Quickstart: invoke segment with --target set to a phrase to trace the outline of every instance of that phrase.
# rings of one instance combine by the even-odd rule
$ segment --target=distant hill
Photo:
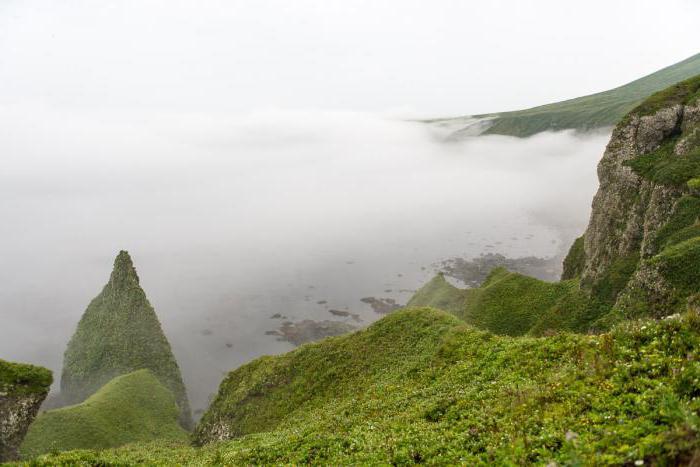
[[[149,441],[157,439],[186,442],[189,434],[177,424],[179,411],[172,393],[162,385],[149,370],[140,370],[135,372],[115,378],[82,403],[41,413],[31,426],[20,449],[23,458],[32,458],[45,453],[75,449],[101,449],[118,446],[137,441]]]
[[[624,116],[652,94],[684,80],[700,74],[700,53],[687,59],[629,83],[610,90],[586,96],[523,110],[435,120],[429,122],[445,125],[464,126],[452,134],[452,139],[459,139],[462,135],[485,134],[493,134],[526,137],[540,132],[573,129],[585,131],[605,127],[613,127]]]
[[[64,403],[71,404],[82,402],[114,377],[141,369],[149,369],[173,393],[180,408],[180,422],[184,428],[190,429],[192,424],[190,409],[186,392],[179,368],[156,314],[139,283],[139,279],[129,254],[122,250],[115,259],[113,271],[108,282],[98,296],[94,298],[83,315],[64,355],[64,364],[61,381],[61,398]]]

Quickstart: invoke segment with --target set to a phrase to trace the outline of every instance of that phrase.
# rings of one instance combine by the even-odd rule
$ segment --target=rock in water
[[[81,319],[64,355],[64,365],[61,380],[61,395],[66,404],[81,403],[114,377],[141,369],[149,369],[174,395],[180,410],[179,420],[184,429],[192,428],[192,419],[186,392],[179,368],[154,310],[139,283],[139,279],[129,255],[126,251],[120,251],[114,263],[114,268],[109,281],[98,296],[92,300]]]
[[[42,402],[48,393],[52,380],[51,372],[43,368],[30,365],[12,363],[0,360],[0,462],[10,461],[18,459],[18,449]]]

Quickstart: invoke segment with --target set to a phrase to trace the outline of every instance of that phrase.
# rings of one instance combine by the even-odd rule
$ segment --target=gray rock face
[[[679,132],[683,125],[693,124],[700,114],[697,106],[693,107],[675,105],[660,110],[652,115],[640,117],[633,114],[627,122],[617,127],[598,166],[600,186],[593,200],[592,213],[585,237],[586,262],[582,277],[584,283],[593,283],[602,276],[616,259],[638,253],[642,259],[654,255],[653,239],[657,232],[671,218],[676,201],[690,190],[656,184],[637,175],[623,163],[658,149],[669,137]]]
[[[18,460],[18,449],[49,390],[52,380],[51,372],[43,368],[30,365],[17,364],[0,360],[0,462]]]
[[[0,394],[0,461],[18,460],[18,449],[31,423],[34,419],[43,400],[47,394],[10,395],[8,394]]]

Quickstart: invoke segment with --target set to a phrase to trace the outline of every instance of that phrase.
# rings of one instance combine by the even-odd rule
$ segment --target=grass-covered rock
[[[115,377],[141,369],[148,369],[173,393],[180,408],[180,422],[183,427],[190,428],[192,423],[188,399],[179,368],[156,314],[139,283],[139,279],[129,254],[122,250],[115,260],[111,277],[99,295],[93,299],[81,319],[64,355],[64,364],[61,381],[61,398],[68,404],[80,403]]]
[[[77,449],[104,449],[138,441],[166,440],[172,442],[186,443],[189,435],[178,423],[179,410],[172,393],[148,370],[139,370],[132,373],[116,377],[82,403],[41,413],[32,424],[21,446],[21,454],[23,458],[33,458],[44,453]]]
[[[52,375],[50,371],[44,368],[32,365],[16,363],[0,360],[0,462],[16,459],[18,455],[18,448],[25,435],[41,404],[47,395],[52,381]]]
[[[240,465],[312,463],[330,465],[404,464],[521,465],[535,464],[580,465],[688,464],[700,448],[700,317],[693,311],[669,319],[629,322],[601,335],[563,334],[541,338],[496,336],[470,327],[452,315],[429,309],[396,311],[363,331],[303,346],[286,355],[262,358],[231,373],[221,385],[218,396],[197,432],[201,442],[237,436],[241,438],[209,443],[202,448],[178,447],[162,443],[133,445],[103,452],[77,451],[38,458],[38,465],[81,462],[89,464],[197,464],[214,463]]]
[[[451,313],[473,326],[498,334],[516,336],[528,334],[540,335],[553,331],[564,329],[580,331],[588,331],[597,317],[592,315],[597,311],[587,309],[587,296],[580,290],[578,279],[556,282],[547,282],[517,273],[509,272],[501,267],[493,270],[484,283],[477,288],[461,289],[449,283],[442,275],[438,275],[416,292],[408,303],[409,307],[431,307],[443,310]]]

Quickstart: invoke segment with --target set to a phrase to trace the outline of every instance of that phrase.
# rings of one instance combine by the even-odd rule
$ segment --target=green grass
[[[192,423],[188,400],[178,365],[155,312],[139,283],[139,279],[127,252],[123,251],[117,256],[110,279],[100,294],[92,301],[83,315],[64,355],[64,364],[61,381],[61,397],[69,403],[78,403],[84,400],[113,378],[140,369],[149,369],[167,387],[173,392],[180,408],[180,420],[183,427],[190,428]]]
[[[119,446],[137,441],[149,441],[159,439],[187,443],[188,435],[178,424],[178,408],[171,392],[161,384],[155,376],[147,370],[140,370],[135,372],[115,378],[82,403],[41,413],[32,424],[20,448],[22,458],[32,458],[45,453],[77,449],[101,449]]]
[[[687,464],[700,448],[700,317],[693,311],[671,320],[630,322],[602,335],[561,334],[547,338],[500,337],[472,328],[449,314],[429,309],[411,309],[389,315],[363,331],[304,346],[288,354],[256,361],[232,373],[222,385],[205,426],[215,419],[234,424],[259,411],[264,424],[244,423],[244,437],[196,448],[159,443],[139,444],[99,452],[78,451],[40,457],[34,465],[78,464],[87,465],[162,464],[187,464],[270,465],[274,464],[377,465],[423,463],[437,465],[544,465],[554,461],[559,465],[632,465],[637,461],[662,465]]]
[[[614,126],[629,112],[635,110],[644,114],[651,112],[672,101],[691,97],[683,91],[669,89],[666,94],[658,96],[640,106],[648,97],[675,84],[700,74],[700,53],[683,61],[622,86],[608,91],[519,111],[495,113],[476,116],[493,118],[493,123],[484,133],[526,137],[545,131],[554,131],[567,129],[586,130]]]
[[[684,105],[693,104],[700,96],[700,76],[693,75],[700,75],[700,69],[693,74],[671,86],[665,87],[647,98],[629,114],[632,115],[641,115],[639,116],[651,115],[663,108],[679,104]],[[696,55],[694,58],[700,57],[700,55]]]
[[[666,247],[695,236],[700,235],[700,198],[691,195],[687,195],[680,198],[676,203],[674,207],[674,212],[669,220],[658,232],[654,240],[654,244],[656,251],[660,251]]]
[[[674,154],[673,149],[679,139],[675,138],[666,143],[658,149],[650,153],[641,155],[626,162],[625,165],[629,166],[638,175],[659,184],[683,188],[693,179],[700,177],[700,148],[697,148],[687,154],[681,155]]]
[[[563,262],[563,267],[562,280],[574,279],[581,276],[585,265],[586,258],[584,246],[584,235],[575,240]]]
[[[15,395],[43,393],[47,393],[53,381],[52,372],[44,368],[28,364],[22,364],[0,360],[0,393]]]
[[[460,316],[467,305],[470,297],[473,293],[470,289],[461,289],[450,284],[445,278],[443,274],[438,274],[425,285],[418,290],[407,303],[407,307],[430,307],[442,310]]]
[[[586,308],[587,301],[576,279],[559,282],[548,282],[516,273],[510,272],[502,268],[495,268],[481,287],[470,289],[460,289],[448,283],[442,275],[438,275],[425,286],[417,291],[408,303],[409,307],[429,306],[452,313],[469,324],[494,333],[516,336],[532,333],[540,334],[559,329],[587,330],[586,326],[592,323],[597,316],[588,316],[589,312]]]

